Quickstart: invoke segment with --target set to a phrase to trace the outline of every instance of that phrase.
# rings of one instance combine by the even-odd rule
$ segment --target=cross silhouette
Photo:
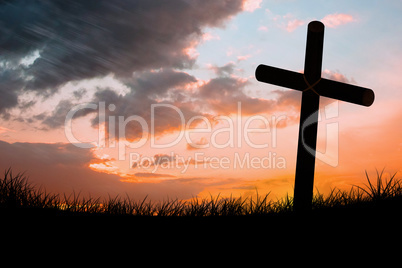
[[[305,211],[311,209],[313,195],[317,134],[319,101],[321,96],[365,106],[371,106],[374,101],[375,96],[373,90],[326,79],[321,77],[323,52],[324,34],[325,25],[318,21],[309,22],[308,28],[305,61],[304,74],[281,69],[264,65],[259,65],[256,70],[256,78],[258,81],[292,89],[302,91],[302,96],[300,120],[294,192],[294,211]],[[309,122],[308,126],[304,124],[307,118]]]

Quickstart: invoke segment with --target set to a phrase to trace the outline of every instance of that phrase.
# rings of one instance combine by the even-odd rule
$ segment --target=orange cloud
[[[105,198],[117,196],[125,193],[133,200],[142,200],[146,197],[153,201],[157,201],[169,196],[180,199],[187,199],[197,195],[206,187],[200,183],[186,183],[180,180],[175,179],[173,175],[153,173],[155,174],[140,173],[130,174],[122,174],[113,170],[106,170],[101,168],[113,167],[106,159],[100,159],[95,156],[93,150],[78,148],[71,144],[58,143],[56,144],[34,143],[8,143],[0,140],[0,150],[4,153],[0,155],[0,170],[3,171],[11,167],[14,175],[23,171],[29,178],[29,182],[38,187],[43,186],[47,192],[63,195],[64,193],[68,196],[71,194],[79,192],[81,197],[85,197],[89,196],[96,197]],[[89,167],[90,164],[100,164],[96,166]],[[100,169],[95,170],[94,167],[100,167]],[[166,178],[164,181],[159,178]],[[142,180],[143,178],[144,182],[138,182]]]
[[[195,142],[190,144],[191,143],[188,143],[186,148],[188,149],[186,150],[194,150],[207,148],[209,143],[207,139],[204,137],[201,138],[201,139]]]
[[[142,178],[170,178],[175,177],[175,176],[167,174],[151,173],[143,173],[139,172],[141,173],[135,173],[135,177]]]
[[[323,23],[328,27],[331,28],[335,28],[341,25],[342,25],[355,21],[355,20],[352,15],[344,14],[340,14],[334,13],[336,14],[331,14],[324,17],[321,21]]]

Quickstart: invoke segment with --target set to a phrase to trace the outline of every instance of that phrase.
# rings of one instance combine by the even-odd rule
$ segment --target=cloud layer
[[[185,183],[181,180],[170,179],[159,183],[149,183],[145,182],[141,183],[126,182],[118,175],[102,173],[94,171],[87,166],[92,163],[102,163],[102,160],[96,158],[90,149],[81,149],[69,144],[20,143],[16,143],[12,144],[0,141],[0,149],[3,153],[0,156],[0,170],[4,170],[12,167],[13,174],[24,172],[29,178],[29,182],[38,187],[44,187],[47,192],[63,195],[80,194],[81,197],[88,196],[104,198],[128,195],[133,200],[143,200],[147,195],[149,200],[157,201],[168,196],[183,199],[187,199],[197,195],[205,186],[201,184],[189,184]],[[136,177],[146,179],[150,176],[159,176],[150,174],[137,173]],[[167,179],[170,175],[162,175]]]
[[[346,14],[342,14],[336,13],[334,14],[330,14],[326,16],[321,20],[325,25],[326,26],[331,28],[335,28],[341,25],[349,23],[355,21],[355,19],[352,15]]]
[[[32,91],[41,96],[50,96],[68,82],[105,76],[111,74],[130,90],[125,94],[118,93],[112,88],[99,86],[91,99],[93,103],[105,102],[107,108],[111,103],[115,108],[106,110],[106,116],[123,116],[127,118],[134,115],[145,119],[148,125],[154,124],[154,134],[159,135],[178,130],[182,124],[181,118],[174,109],[162,108],[155,109],[154,120],[150,117],[152,104],[172,105],[180,109],[185,121],[195,116],[229,115],[237,111],[237,104],[241,101],[243,115],[251,115],[298,108],[297,93],[281,91],[276,92],[278,98],[273,100],[254,98],[246,95],[246,88],[249,84],[249,80],[234,75],[236,63],[231,62],[223,66],[212,66],[217,77],[204,81],[182,70],[193,67],[195,60],[192,50],[205,38],[204,27],[220,27],[233,16],[244,10],[252,12],[261,6],[261,0],[235,0],[227,1],[207,0],[202,2],[194,0],[180,0],[156,2],[143,0],[137,1],[120,0],[116,1],[38,1],[15,0],[2,2],[0,10],[0,60],[1,65],[0,78],[2,82],[0,86],[0,112],[5,118],[8,110],[21,104],[17,96],[23,92]],[[34,116],[28,120],[39,120],[47,128],[58,128],[63,126],[67,113],[79,100],[79,91],[73,93],[76,99],[62,99],[52,111]],[[125,138],[136,139],[142,136],[143,128],[137,123],[131,122],[126,125]],[[333,27],[348,22],[349,16],[342,14],[335,14],[324,17]],[[293,30],[304,22],[293,19],[287,24],[288,30]],[[83,110],[76,114],[77,117],[84,116],[95,111]],[[91,124],[96,127],[98,122],[96,117]],[[118,120],[114,129],[118,130]]]
[[[188,49],[195,46],[202,38],[203,28],[221,26],[227,19],[243,10],[243,0],[222,1],[212,0],[199,1],[193,0],[151,1],[146,0],[130,1],[125,0],[109,1],[105,0],[69,1],[60,0],[46,1],[13,0],[0,2],[0,59],[1,67],[0,78],[2,82],[0,88],[2,99],[0,103],[0,113],[18,104],[18,94],[24,91],[34,91],[41,95],[48,95],[58,90],[60,86],[68,82],[105,76],[112,73],[118,77],[129,77],[135,72],[167,67],[180,69],[191,67],[195,61]],[[37,55],[33,62],[20,64],[33,55]]]
[[[300,27],[308,24],[308,23],[314,19],[300,19],[296,18],[293,14],[289,13],[283,16],[275,15],[272,19],[277,27],[281,28],[285,30],[290,33],[294,31]],[[335,13],[333,14],[329,14],[320,20],[327,27],[332,28],[336,28],[343,25],[356,21],[356,18],[349,14],[339,13]],[[260,31],[267,31],[268,27],[262,25],[257,29]],[[271,11],[267,9],[266,11],[269,15],[273,15]]]

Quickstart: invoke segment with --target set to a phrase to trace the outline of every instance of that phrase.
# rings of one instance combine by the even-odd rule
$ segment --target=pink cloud
[[[336,14],[330,14],[326,16],[321,20],[325,25],[326,26],[331,28],[335,28],[341,25],[342,25],[355,21],[355,20],[352,15],[344,14],[340,14],[334,13]]]
[[[249,54],[247,55],[238,56],[237,59],[239,61],[243,61],[248,59],[252,56]]]
[[[219,35],[208,32],[207,32],[203,34],[202,37],[203,41],[216,40],[220,40],[220,36]]]
[[[292,32],[299,27],[305,24],[305,21],[296,19],[289,21],[288,22],[286,28],[286,29],[288,32]]]
[[[286,30],[289,33],[294,31],[298,28],[307,24],[308,20],[303,20],[297,19],[293,14],[289,13],[281,17],[278,15],[272,18],[272,19],[276,24],[279,27]],[[321,20],[327,27],[331,28],[335,28],[341,25],[356,21],[356,19],[351,15],[347,14],[343,14],[333,13],[335,14],[330,14],[326,16]],[[258,28],[259,31],[266,31],[268,30],[264,25]]]
[[[260,26],[258,29],[258,31],[267,32],[268,31],[268,27],[264,26]]]
[[[333,71],[326,69],[322,72],[322,75],[323,77],[328,79],[337,81],[345,83],[349,83],[356,84],[356,82],[353,78],[349,79],[344,75],[342,73]]]
[[[10,132],[14,132],[16,131],[3,127],[0,126],[0,135],[1,133]]]
[[[243,10],[250,12],[252,12],[261,7],[260,5],[261,5],[262,0],[244,0],[243,3]]]

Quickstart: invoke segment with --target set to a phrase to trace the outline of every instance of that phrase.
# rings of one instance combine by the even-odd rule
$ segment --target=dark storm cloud
[[[119,77],[129,77],[134,72],[166,67],[173,68],[187,68],[193,65],[194,59],[186,53],[185,49],[197,43],[202,34],[202,28],[208,26],[219,26],[231,16],[242,10],[242,0],[202,0],[161,0],[157,1],[141,0],[132,1],[126,0],[74,0],[47,0],[40,1],[28,0],[0,1],[0,62],[5,62],[13,69],[1,68],[0,79],[8,79],[7,88],[1,85],[0,92],[5,94],[8,101],[0,104],[0,111],[15,106],[17,101],[15,92],[23,89],[34,90],[43,94],[51,94],[66,82],[103,76],[112,73]],[[38,51],[40,56],[29,66],[20,65],[21,60]],[[16,84],[10,85],[11,81],[16,81]]]
[[[224,115],[236,114],[238,110],[238,103],[240,103],[242,115],[274,114],[280,112],[295,111],[295,116],[288,114],[287,124],[292,124],[298,122],[298,112],[300,108],[301,93],[293,90],[286,90],[280,89],[273,91],[277,97],[273,99],[266,99],[251,97],[246,94],[246,87],[250,82],[246,79],[234,75],[235,63],[229,63],[221,67],[216,65],[212,68],[218,76],[205,82],[201,85],[195,77],[185,72],[174,70],[169,68],[156,71],[147,71],[137,72],[131,77],[120,80],[131,90],[123,95],[109,88],[99,88],[91,102],[98,104],[104,101],[106,109],[106,119],[111,116],[115,118],[115,137],[125,137],[130,140],[141,138],[145,132],[140,123],[134,120],[124,126],[125,133],[119,133],[119,117],[122,116],[124,120],[132,116],[138,116],[145,120],[146,124],[155,136],[171,133],[180,130],[193,116],[203,116],[212,120],[215,114]],[[61,100],[53,112],[41,118],[34,118],[41,121],[46,127],[57,128],[63,126],[67,114],[75,103],[69,100]],[[81,110],[75,114],[75,119],[99,111],[95,109]],[[346,78],[334,72],[330,72],[334,78],[346,80]],[[95,116],[92,122],[93,127],[98,127],[99,117]],[[333,101],[323,97],[320,105],[326,105]],[[110,122],[106,120],[106,130],[110,129]]]
[[[61,126],[64,124],[66,116],[68,112],[73,106],[73,104],[68,100],[63,100],[59,102],[52,114],[43,119],[42,123],[51,128],[56,128]],[[41,115],[42,114],[38,115],[41,116]]]
[[[98,89],[91,102],[98,104],[104,101],[106,109],[105,113],[107,120],[111,116],[115,118],[115,137],[125,137],[130,140],[141,138],[144,133],[142,126],[136,121],[128,122],[123,133],[118,133],[120,124],[119,119],[122,115],[124,120],[132,116],[138,116],[145,120],[148,127],[153,130],[153,134],[157,136],[177,131],[192,118],[196,116],[202,116],[212,120],[214,114],[227,115],[238,113],[238,103],[241,103],[241,111],[243,115],[266,114],[298,108],[300,104],[301,92],[289,91],[274,91],[278,95],[277,99],[270,100],[250,97],[245,92],[245,88],[250,82],[246,79],[238,77],[232,75],[235,67],[232,63],[220,67],[215,67],[219,76],[207,81],[202,86],[197,86],[198,80],[190,74],[170,69],[162,69],[158,71],[149,71],[137,72],[133,77],[124,79],[124,83],[131,90],[124,95],[116,93],[113,89],[108,88]],[[51,128],[56,128],[63,125],[67,114],[74,105],[70,100],[61,100],[51,114],[42,119],[42,123]],[[88,109],[76,113],[75,118],[99,111]],[[93,127],[97,127],[99,117],[95,116],[92,122]],[[110,129],[110,122],[106,120],[106,130]]]
[[[197,81],[194,77],[184,72],[175,71],[170,69],[164,69],[157,72],[141,72],[128,81],[126,81],[126,85],[131,89],[129,93],[121,95],[110,89],[99,90],[94,97],[93,102],[97,103],[101,102],[105,102],[106,108],[110,105],[114,105],[115,110],[106,109],[106,119],[110,116],[118,117],[122,116],[126,119],[131,116],[139,116],[144,119],[149,127],[153,129],[153,134],[158,135],[175,131],[181,128],[182,124],[186,122],[192,117],[200,114],[194,108],[189,98],[182,89],[187,85]],[[134,121],[126,125],[126,133],[119,133],[129,139],[135,139],[142,136],[143,130],[140,124]],[[119,123],[117,119],[115,129],[119,130]],[[98,124],[97,117],[93,122],[94,126]],[[153,111],[154,117],[151,117]],[[158,105],[153,107],[152,105]]]
[[[11,70],[2,70],[0,67],[0,114],[4,117],[8,116],[7,109],[14,107],[18,104],[18,95],[16,89],[20,89],[23,84],[23,82],[20,76],[20,72]]]
[[[196,78],[184,72],[167,69],[162,69],[158,71],[150,71],[136,72],[131,78],[127,78],[122,80],[130,90],[127,94],[119,94],[111,88],[99,88],[93,97],[91,103],[98,105],[103,102],[106,108],[105,112],[106,120],[111,116],[117,119],[115,121],[116,136],[119,129],[119,117],[122,116],[124,120],[132,116],[138,116],[144,119],[149,127],[153,126],[154,134],[157,135],[174,131],[181,128],[184,119],[186,121],[193,116],[200,114],[195,111],[188,95],[182,90],[188,85],[197,82]],[[79,103],[71,100],[61,100],[51,113],[41,114],[41,118],[35,117],[34,119],[42,122],[46,127],[53,128],[57,128],[63,126],[65,122],[67,114]],[[142,126],[134,121],[126,124],[124,136],[129,139],[135,139],[142,136],[143,132]],[[98,113],[98,109],[80,109],[74,114],[74,118],[78,118],[90,114]],[[99,117],[95,116],[92,122],[93,127],[97,127],[99,122]],[[159,105],[154,108],[154,117],[151,118],[152,105]],[[109,129],[109,121],[106,121],[107,129]]]
[[[47,114],[46,112],[33,116],[32,120],[38,120],[42,122],[45,126],[52,129],[64,126],[66,119],[67,115],[77,104],[69,100],[61,100],[50,114]],[[90,114],[94,113],[94,109],[90,108],[82,108],[74,112],[72,119],[78,118]]]
[[[235,63],[231,62],[230,62],[225,65],[221,67],[215,65],[210,67],[210,69],[214,71],[216,75],[221,76],[231,75],[234,71],[235,67]]]
[[[130,87],[132,91],[136,93],[151,99],[158,97],[164,96],[169,89],[180,87],[184,86],[189,83],[193,83],[197,81],[196,78],[184,72],[181,72],[170,69],[163,69],[159,71],[143,72],[136,73],[133,77],[126,81],[126,86]]]

